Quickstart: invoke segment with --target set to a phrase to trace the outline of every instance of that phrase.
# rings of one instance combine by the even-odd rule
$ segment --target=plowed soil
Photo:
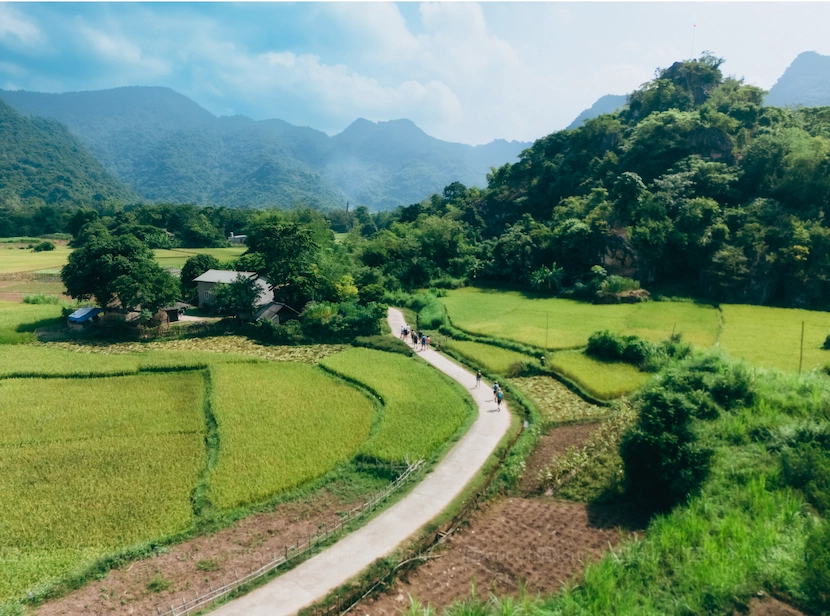
[[[766,597],[762,599],[754,599],[750,602],[748,616],[806,616],[803,612],[792,607],[772,597]]]
[[[157,616],[157,607],[163,610],[208,591],[211,585],[215,587],[231,581],[237,573],[241,576],[256,569],[270,560],[287,546],[295,545],[326,523],[331,525],[337,517],[337,512],[349,509],[354,504],[341,501],[324,493],[302,502],[281,504],[273,511],[252,516],[239,521],[229,528],[170,547],[166,553],[113,570],[103,579],[94,581],[62,598],[42,605],[34,612],[40,616],[117,614]],[[159,592],[150,591],[148,584],[158,575],[170,583],[169,589]]]
[[[569,447],[582,448],[590,435],[599,425],[595,423],[580,424],[560,426],[549,431],[549,433],[541,437],[533,453],[526,462],[526,469],[522,478],[521,489],[524,494],[532,494],[538,492],[539,488],[538,475],[542,468],[548,465],[555,456],[565,453]]]
[[[409,607],[408,594],[439,609],[469,595],[474,579],[480,596],[491,591],[501,594],[518,595],[521,582],[531,594],[557,592],[564,583],[579,577],[587,560],[599,559],[603,552],[629,534],[632,525],[630,512],[619,506],[605,507],[557,501],[546,497],[533,498],[508,498],[497,502],[474,516],[469,525],[456,532],[433,558],[396,583],[389,592],[367,600],[357,607],[355,613],[372,616],[399,616],[401,608]]]

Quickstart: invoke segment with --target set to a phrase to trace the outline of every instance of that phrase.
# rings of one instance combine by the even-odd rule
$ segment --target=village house
[[[198,295],[198,304],[200,307],[211,306],[215,300],[212,293],[213,286],[218,283],[231,284],[240,275],[255,279],[261,290],[260,296],[257,300],[256,305],[258,307],[269,304],[273,301],[274,297],[273,292],[265,278],[259,276],[254,272],[241,272],[229,270],[217,270],[211,269],[192,280],[197,283]]]

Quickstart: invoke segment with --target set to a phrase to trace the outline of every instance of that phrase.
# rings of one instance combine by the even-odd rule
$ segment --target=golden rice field
[[[457,385],[450,381],[439,372],[418,358],[362,348],[354,348],[322,360],[322,365],[346,377],[363,383],[380,396],[384,403],[379,424],[374,429],[368,441],[361,446],[359,453],[385,461],[402,462],[407,455],[410,460],[429,456],[458,430],[472,409],[468,400]]]
[[[190,496],[205,464],[202,376],[198,372],[91,379],[9,379],[0,381],[0,419],[5,427],[0,439],[0,542],[11,558],[0,561],[0,602],[81,569],[100,556],[188,529],[194,519]]]
[[[236,365],[216,366],[211,369],[213,412],[217,422],[219,438],[219,460],[208,479],[208,498],[217,507],[225,509],[259,501],[321,475],[353,456],[357,449],[368,437],[375,413],[375,406],[365,395],[312,365],[296,363],[266,363],[246,366]]]

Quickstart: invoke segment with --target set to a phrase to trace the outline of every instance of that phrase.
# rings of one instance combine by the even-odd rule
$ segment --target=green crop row
[[[429,456],[461,426],[470,408],[460,391],[437,371],[419,359],[406,357],[396,353],[388,353],[361,348],[354,348],[322,360],[322,365],[348,378],[364,384],[382,398],[384,405],[380,420],[368,441],[361,446],[360,451],[365,456],[385,461],[401,462],[408,456],[410,460]]]
[[[217,507],[227,509],[262,500],[321,475],[353,456],[360,445],[368,437],[375,413],[375,406],[361,393],[312,365],[285,362],[242,366],[238,365],[216,366],[211,369],[213,392],[212,410],[217,422],[220,454],[219,459],[208,480],[208,498]]]

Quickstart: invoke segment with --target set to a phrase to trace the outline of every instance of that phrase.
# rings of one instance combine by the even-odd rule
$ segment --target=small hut
[[[100,308],[94,307],[85,307],[77,310],[68,316],[67,321],[69,329],[77,331],[83,330],[97,322],[99,319],[99,315],[104,311]]]

